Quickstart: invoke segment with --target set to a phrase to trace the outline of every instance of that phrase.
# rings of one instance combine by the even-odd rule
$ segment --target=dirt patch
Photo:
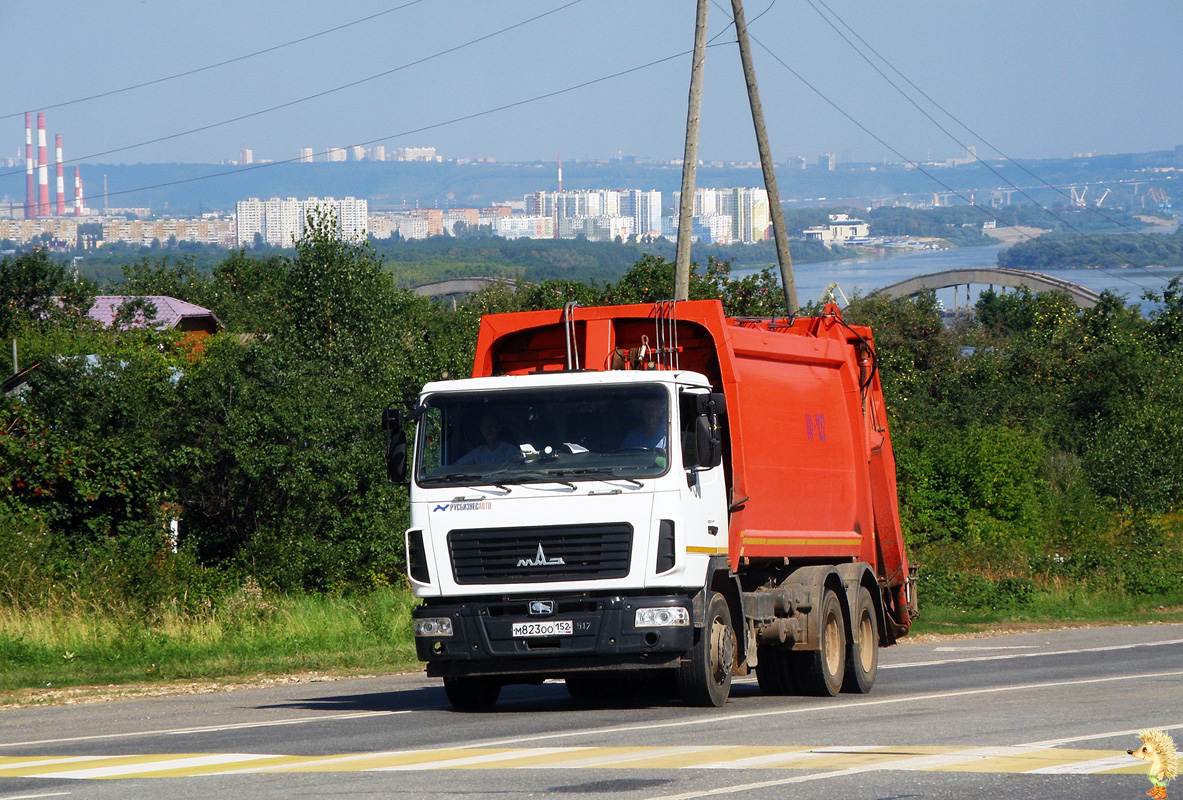
[[[931,623],[935,626],[946,626],[958,629],[947,632],[932,631],[906,636],[898,641],[898,645],[917,644],[937,641],[991,638],[1021,633],[1042,631],[1173,624],[1178,624],[1182,621],[1177,616],[1183,612],[1183,607],[1159,607],[1158,613],[1172,616],[1168,619],[1129,621],[1097,621],[1065,622],[1060,621],[1038,622],[1019,621],[1000,623],[983,623],[979,625],[967,623]]]
[[[1005,227],[1001,225],[995,229],[984,231],[989,235],[1002,241],[1005,246],[1010,246],[1019,242],[1035,238],[1050,231],[1045,229],[1023,226]]]
[[[305,672],[278,676],[259,676],[255,678],[185,682],[145,683],[99,686],[79,686],[58,688],[32,688],[0,693],[0,711],[31,706],[74,705],[108,702],[125,699],[218,693],[286,685],[329,682],[355,678],[379,677],[374,673],[338,673]]]

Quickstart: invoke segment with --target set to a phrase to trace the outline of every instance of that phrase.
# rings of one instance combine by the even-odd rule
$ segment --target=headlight
[[[415,636],[431,637],[452,636],[453,632],[452,620],[447,617],[440,617],[436,618],[422,618],[414,620],[414,632]]]
[[[638,628],[647,627],[689,626],[690,622],[690,615],[686,608],[679,606],[675,607],[645,608],[636,609],[634,627]]]

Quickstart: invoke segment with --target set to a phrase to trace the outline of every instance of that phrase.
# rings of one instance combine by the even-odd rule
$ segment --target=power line
[[[351,144],[345,147],[365,147],[483,117],[576,91],[594,85],[635,73],[692,54],[691,49],[680,52],[639,65],[553,91],[431,124],[398,132]],[[217,173],[170,181],[129,189],[110,192],[105,196],[117,196],[245,173],[300,161],[301,156],[257,164]],[[724,46],[731,42],[721,42],[717,44],[708,44],[708,47]],[[324,150],[313,155],[325,155],[330,151]]]
[[[909,164],[951,194],[967,202],[970,207],[977,209],[962,193],[954,189],[934,175],[920,166],[918,162],[908,158],[902,153],[868,128],[839,106],[824,93],[791,67],[755,35],[749,36],[754,41],[779,64],[810,90],[849,121],[905,162]],[[1119,275],[1114,276],[1142,289],[1151,288]],[[1038,241],[1037,237],[1032,237],[1014,226],[1009,226],[1031,241]],[[713,0],[714,4],[725,13],[728,12],[717,1]],[[1121,259],[1123,256],[1106,247]],[[1040,242],[1046,246],[1052,246],[1046,242]]]
[[[90,101],[166,82],[242,61],[282,49],[370,21],[377,18],[423,2],[425,0],[411,0],[402,4],[341,25],[250,53],[163,77],[75,99],[42,106],[39,110],[47,110]],[[0,120],[20,116],[24,110],[0,115]]]
[[[909,95],[905,92],[856,46],[850,40],[837,26],[814,5],[814,0],[806,0],[814,9],[847,44],[893,88],[919,111],[940,130],[961,147],[968,151],[968,146],[958,138],[923,108]],[[1121,260],[1123,257],[1106,243],[1094,239],[1084,232],[1072,225],[1065,219],[1050,209],[1037,202],[1034,198],[1023,189],[1012,182],[991,165],[986,162],[979,159],[980,163],[989,171],[1001,180],[1008,184],[1016,191],[1029,201],[1043,209],[1048,214],[1070,230],[1084,237],[1090,242],[1106,250]],[[1117,277],[1141,288],[1147,289],[1150,288],[1146,286],[1123,276],[1115,275]],[[1044,240],[1040,244],[1054,250],[1055,248],[1050,241]],[[1030,241],[1040,241],[1038,237],[1028,237]],[[962,123],[958,122],[972,134],[977,135]],[[1011,226],[1014,230],[1018,231],[1017,226]],[[833,15],[841,21],[841,18],[835,14]],[[948,112],[944,112],[948,115],[952,118],[952,115]],[[842,23],[849,29],[845,22]]]
[[[388,70],[260,110],[179,132],[99,152],[88,154],[63,161],[63,165],[75,163],[170,140],[224,126],[300,104],[373,81],[458,51],[524,26],[577,4],[583,0],[571,0],[563,5],[492,32]],[[25,172],[17,168],[9,172],[0,173],[0,178]]]
[[[805,0],[834,31],[890,85],[939,129],[961,147],[968,151],[968,146],[948,130],[893,81],[869,58],[817,7],[819,3],[861,43],[926,100],[977,139],[1044,185],[1067,199],[1072,200],[1061,188],[1050,183],[1010,156],[972,129],[925,92],[873,47],[822,0]],[[1153,238],[1142,232],[1129,227],[1107,215],[1099,209],[1086,206],[1085,210],[1093,212],[1112,224],[1152,242]],[[983,160],[979,159],[983,166],[1005,183],[1036,205],[1043,207],[1027,193]],[[1044,206],[1044,210],[1065,225],[1071,227],[1068,222]]]

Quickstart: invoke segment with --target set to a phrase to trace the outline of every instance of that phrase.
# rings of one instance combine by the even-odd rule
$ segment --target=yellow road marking
[[[966,748],[949,746],[830,746],[813,748],[796,746],[687,745],[648,747],[449,748],[317,756],[262,754],[158,754],[107,756],[32,756],[0,758],[0,777],[32,777],[76,779],[109,779],[255,773],[461,770],[482,769],[712,769],[758,769],[788,771],[896,770],[986,773],[1135,774],[1147,771],[1145,765],[1131,758],[1129,765],[1121,761],[1123,754],[1112,751],[1036,746]]]
[[[1086,750],[1066,748],[1042,748],[1012,755],[1003,755],[937,767],[930,767],[929,772],[986,773],[1018,773],[1091,774],[1093,764],[1099,760],[1119,756],[1112,750]],[[1128,767],[1114,768],[1109,771],[1120,774],[1145,772],[1145,768],[1131,756],[1124,756],[1131,761]]]

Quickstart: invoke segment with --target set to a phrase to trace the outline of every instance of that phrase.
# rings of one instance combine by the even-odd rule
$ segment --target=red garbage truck
[[[872,331],[845,323],[836,304],[809,318],[753,319],[727,317],[718,301],[668,302],[489,315],[482,318],[472,378],[429,383],[412,411],[387,413],[388,457],[392,478],[410,484],[410,527],[406,534],[409,579],[420,604],[413,612],[417,652],[458,709],[488,708],[505,685],[563,678],[573,696],[587,696],[643,674],[670,684],[688,704],[718,706],[727,701],[733,677],[754,672],[765,694],[869,692],[876,677],[879,650],[905,634],[915,613],[915,598],[898,517],[895,469]],[[417,423],[410,448],[405,424]]]

